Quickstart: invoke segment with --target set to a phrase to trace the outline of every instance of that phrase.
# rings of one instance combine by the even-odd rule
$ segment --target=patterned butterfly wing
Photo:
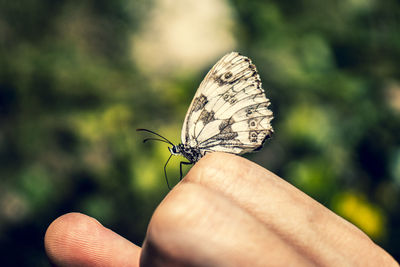
[[[270,102],[261,86],[261,81],[256,69],[250,59],[235,52],[226,55],[216,63],[203,80],[198,89],[187,112],[182,129],[181,140],[184,145],[197,150],[203,155],[207,152],[217,151],[238,154],[254,151],[262,147],[264,141],[272,135],[273,131],[271,124],[273,117],[272,111],[268,109]]]

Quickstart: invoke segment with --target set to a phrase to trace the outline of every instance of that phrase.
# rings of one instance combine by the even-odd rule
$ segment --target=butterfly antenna
[[[153,131],[147,129],[139,128],[135,130],[138,131],[143,131],[148,132],[150,133],[158,136],[164,140],[166,140],[163,142],[165,142],[172,145],[173,147],[174,145],[174,144],[166,138],[157,133],[156,133]],[[146,142],[148,140],[157,140],[162,141],[162,140],[154,138],[148,138],[143,141]]]
[[[135,130],[139,131],[143,131],[148,132],[161,138],[151,138],[147,138],[143,140],[144,143],[148,141],[159,141],[170,144],[170,145],[174,146],[174,144],[166,138],[162,136],[159,134],[147,129],[140,128]],[[168,189],[171,190],[167,176],[167,173],[166,168],[172,156],[172,153],[167,160],[164,166],[164,173]]]
[[[143,143],[146,143],[148,141],[159,141],[170,144],[170,143],[162,139],[156,138],[147,138],[143,140]]]

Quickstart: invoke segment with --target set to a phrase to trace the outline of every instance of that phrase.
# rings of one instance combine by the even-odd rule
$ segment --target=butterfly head
[[[172,147],[168,147],[169,150],[172,155],[182,155],[183,145],[181,144],[177,144],[179,145],[173,145]]]

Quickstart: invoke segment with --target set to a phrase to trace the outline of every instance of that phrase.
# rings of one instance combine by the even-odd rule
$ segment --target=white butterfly
[[[187,112],[183,125],[180,144],[175,145],[164,137],[152,131],[145,129],[136,129],[140,131],[147,131],[162,138],[148,138],[143,141],[153,140],[162,141],[173,146],[168,148],[171,154],[164,166],[164,172],[166,177],[166,167],[172,155],[183,155],[189,162],[180,162],[180,174],[182,179],[182,164],[194,164],[207,153],[216,151],[240,154],[260,150],[266,139],[270,138],[273,132],[271,121],[274,117],[272,112],[269,108],[270,102],[261,86],[261,81],[255,66],[248,57],[243,56],[236,52],[231,52],[220,59],[208,73],[200,85]]]

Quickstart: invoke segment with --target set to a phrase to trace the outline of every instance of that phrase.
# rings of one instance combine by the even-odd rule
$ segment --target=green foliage
[[[162,167],[169,154],[165,144],[141,144],[143,136],[135,132],[135,128],[146,127],[158,131],[177,143],[184,114],[201,77],[188,72],[168,80],[142,74],[134,64],[131,55],[131,38],[144,20],[153,1],[37,1],[21,0],[0,2],[0,232],[1,262],[9,266],[37,266],[46,264],[42,240],[47,225],[58,216],[71,211],[85,212],[137,244],[142,242],[147,224],[154,209],[167,192]],[[356,0],[336,1],[257,1],[230,0],[237,24],[235,32],[240,52],[252,58],[259,71],[275,114],[273,125],[276,133],[260,153],[248,155],[251,159],[280,175],[331,209],[354,223],[396,257],[400,258],[400,193],[400,31],[400,7],[397,1]],[[179,171],[177,160],[169,165],[168,172],[174,183]]]

